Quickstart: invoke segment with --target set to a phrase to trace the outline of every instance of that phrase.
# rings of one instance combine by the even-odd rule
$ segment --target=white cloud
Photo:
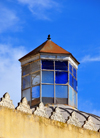
[[[34,15],[38,18],[41,19],[45,19],[50,20],[48,16],[47,17],[48,10],[51,10],[52,13],[52,10],[58,10],[59,8],[59,4],[53,0],[17,0],[21,3],[27,5],[29,9],[32,13]]]
[[[82,58],[84,59],[81,60],[81,64],[83,62],[91,62],[96,61],[100,61],[100,56],[94,57],[90,57],[92,56],[88,55]]]
[[[0,33],[1,33],[9,29],[15,30],[16,29],[17,31],[17,24],[19,20],[19,19],[14,12],[15,11],[11,11],[11,10],[4,7],[5,6],[0,6]]]
[[[79,110],[87,113],[92,114],[99,116],[100,116],[100,110],[96,109],[95,105],[92,101],[80,98],[78,99],[79,103],[78,101],[79,105]],[[99,104],[99,103],[98,102],[98,104]],[[94,109],[94,107],[95,107],[95,108]]]
[[[2,97],[5,92],[8,92],[10,94],[11,98],[12,99],[15,106],[16,106],[19,101],[20,101],[21,97],[21,69],[20,64],[18,60],[19,58],[23,56],[26,52],[24,48],[25,47],[19,46],[21,47],[14,48],[10,45],[8,45],[0,44],[0,97]]]
[[[95,110],[91,111],[91,113],[95,115],[100,116],[100,110]]]

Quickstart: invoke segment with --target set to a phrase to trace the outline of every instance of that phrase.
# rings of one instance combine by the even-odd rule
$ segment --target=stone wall
[[[16,108],[15,109],[8,93],[6,93],[2,99],[2,100],[0,103],[0,138],[100,138],[100,133],[94,130],[90,130],[83,126],[84,127],[81,127],[77,120],[75,124],[75,113],[74,115],[73,113],[69,119],[68,123],[64,121],[61,115],[61,113],[59,113],[59,109],[55,109],[57,110],[52,114],[51,118],[48,118],[48,116],[45,112],[44,110],[44,106],[42,103],[32,114],[32,111],[27,103],[26,97],[25,99],[24,97]],[[78,124],[79,126],[76,125]],[[73,121],[74,123],[72,123]],[[88,123],[87,125],[89,125]]]

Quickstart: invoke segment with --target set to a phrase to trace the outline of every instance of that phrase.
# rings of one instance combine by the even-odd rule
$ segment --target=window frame
[[[60,85],[64,86],[64,85],[68,87],[68,80],[66,84],[64,83],[60,83],[62,84],[58,83],[55,82],[56,80],[56,72],[67,72],[68,74],[68,60],[66,60],[63,62],[67,62],[67,70],[59,70],[57,69],[56,71],[55,66],[55,62],[58,61],[62,62],[64,61],[62,60],[58,60],[54,59],[56,60],[52,59],[54,60],[50,59],[42,59],[41,62],[41,73],[42,75],[42,71],[53,71],[54,72],[54,83],[50,84],[52,83],[43,83],[42,80],[43,75],[41,78],[41,98],[42,96],[42,85],[53,85],[54,87],[54,103],[56,103],[56,87],[55,89],[56,85]],[[53,61],[54,69],[55,70],[47,69],[42,69],[42,61],[44,60],[49,61]],[[66,76],[69,81],[69,76],[70,75]],[[68,97],[68,92],[65,93],[67,93],[67,97]],[[67,98],[65,99],[67,100]]]
[[[71,74],[73,78],[77,81],[77,68],[68,60],[56,59],[39,59],[39,60],[31,62],[22,66],[23,68],[23,66],[27,66],[29,63],[30,69],[31,71],[31,63],[39,61],[37,62],[39,62],[39,66],[38,70],[34,71],[35,72],[29,71],[29,73],[24,75],[23,74],[23,69],[22,72],[22,80],[24,76],[25,77],[29,75],[30,75],[31,79],[31,86],[24,89],[23,90],[23,85],[22,86],[22,92],[25,90],[30,88],[30,93],[31,101],[33,100],[32,97],[32,87],[39,86],[40,86],[40,102],[42,102],[42,85],[53,85],[54,87],[54,103],[56,103],[56,87],[55,89],[56,85],[67,85],[68,87],[68,93],[67,93],[68,95],[67,96],[69,101],[69,87],[71,87],[76,93],[77,94],[78,89],[77,91],[71,86],[69,80],[70,82],[69,74]],[[54,73],[54,78],[53,76],[54,82],[52,83],[43,83],[42,80],[43,75],[42,77],[42,71],[53,71]],[[67,72],[68,74],[68,82],[65,84],[61,83],[61,84],[55,82],[56,78],[56,72]],[[56,71],[55,66],[55,62],[57,61],[64,62],[62,61],[67,62],[67,70],[61,70],[57,69]],[[53,61],[53,65],[54,69],[53,70],[51,69],[42,69],[42,61],[44,60],[49,61]],[[39,73],[40,77],[40,83],[36,84],[37,85],[32,85],[32,74],[37,73],[37,72],[41,72]],[[74,77],[73,72],[73,68],[75,68],[76,70],[76,78]],[[73,65],[72,66],[72,73],[71,73],[69,68],[69,64]],[[76,101],[77,103],[77,98]],[[22,83],[23,84],[23,81]],[[69,102],[68,103],[69,105]]]

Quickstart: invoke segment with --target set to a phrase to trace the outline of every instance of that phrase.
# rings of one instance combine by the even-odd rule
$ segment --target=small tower
[[[45,104],[49,103],[52,104],[64,104],[72,106],[76,108],[77,108],[77,97],[78,93],[77,86],[77,71],[79,63],[72,54],[64,49],[53,42],[51,40],[50,35],[48,35],[47,41],[46,41],[35,49],[18,60],[21,62],[22,74],[21,79],[22,77],[21,97],[26,97],[31,107],[40,103],[41,102],[43,102]]]

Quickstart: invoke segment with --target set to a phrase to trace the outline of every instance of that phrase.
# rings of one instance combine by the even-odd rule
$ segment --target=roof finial
[[[50,39],[50,34],[49,34],[47,39],[50,40],[51,38]]]

